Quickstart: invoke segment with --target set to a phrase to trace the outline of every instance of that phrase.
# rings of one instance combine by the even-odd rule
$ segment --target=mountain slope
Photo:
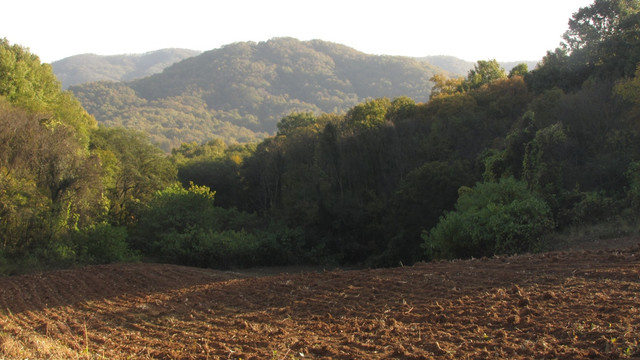
[[[184,49],[163,49],[142,54],[129,54],[106,56],[91,54],[83,54],[73,56],[51,63],[53,70],[65,89],[71,86],[89,82],[105,80],[114,81],[127,81],[161,72],[164,68],[182,60],[199,54],[199,51]]]
[[[232,141],[251,141],[251,132],[257,139],[275,131],[277,122],[293,111],[339,113],[368,98],[408,96],[419,102],[428,100],[432,84],[429,79],[434,75],[446,71],[414,58],[369,55],[342,45],[318,40],[302,41],[291,38],[277,38],[258,43],[248,42],[234,43],[179,62],[167,68],[161,73],[127,83],[90,83],[70,88],[87,108],[101,123],[135,128],[149,132],[166,149],[187,141],[203,141],[217,136]]]

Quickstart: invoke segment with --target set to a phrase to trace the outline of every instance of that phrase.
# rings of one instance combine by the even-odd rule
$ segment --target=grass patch
[[[604,222],[569,227],[560,231],[546,235],[542,242],[540,251],[544,251],[565,250],[575,248],[604,248],[627,247],[630,243],[629,239],[640,235],[640,223],[623,218],[617,218],[612,220]]]

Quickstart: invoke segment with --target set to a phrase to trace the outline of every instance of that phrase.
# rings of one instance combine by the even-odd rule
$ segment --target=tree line
[[[50,69],[24,48],[3,41],[0,50],[0,232],[0,273],[9,274],[36,268],[119,261],[146,260],[219,268],[308,263],[390,266],[440,258],[476,257],[544,250],[565,230],[606,222],[619,232],[621,223],[635,224],[640,204],[640,130],[637,123],[640,106],[640,32],[640,4],[636,1],[598,0],[574,14],[560,48],[550,51],[533,71],[518,65],[507,74],[495,60],[479,61],[464,79],[434,76],[430,100],[418,104],[410,97],[373,98],[353,106],[344,115],[298,111],[279,119],[277,134],[256,143],[230,145],[219,139],[181,144],[168,156],[140,132],[98,126],[69,92],[62,92]]]

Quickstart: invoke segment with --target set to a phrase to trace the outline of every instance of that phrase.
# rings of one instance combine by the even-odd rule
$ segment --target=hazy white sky
[[[538,60],[559,44],[570,17],[581,7],[589,6],[594,0],[379,0],[173,0],[8,0],[2,6],[3,17],[0,21],[0,38],[5,37],[12,43],[27,47],[44,62],[52,62],[75,54],[90,53],[105,55],[144,52],[172,47],[199,50],[210,50],[237,41],[264,41],[274,37],[287,36],[302,40],[319,39],[340,43],[371,54],[403,55],[408,56],[451,55],[470,61],[494,59],[501,61]]]

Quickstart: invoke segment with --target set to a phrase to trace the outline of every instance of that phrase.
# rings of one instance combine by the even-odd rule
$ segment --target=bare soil
[[[159,264],[133,264],[98,266],[4,278],[0,278],[0,359],[397,359],[523,359],[640,358],[640,239],[631,238],[575,249],[539,254],[427,263],[391,269],[332,271],[304,269],[257,269],[239,272],[225,272]]]

